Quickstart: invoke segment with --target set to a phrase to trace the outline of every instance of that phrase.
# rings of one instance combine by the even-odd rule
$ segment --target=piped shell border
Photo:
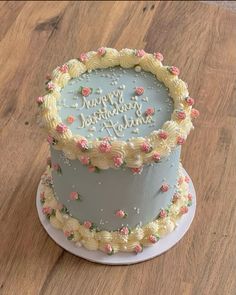
[[[90,166],[95,167],[99,169],[118,168],[115,159],[121,159],[122,167],[126,166],[130,168],[141,169],[144,164],[149,164],[157,161],[163,157],[167,156],[176,146],[185,142],[188,134],[193,127],[191,114],[193,109],[187,102],[189,95],[186,83],[178,78],[179,70],[174,72],[175,67],[163,66],[156,54],[151,54],[147,53],[142,50],[130,49],[123,49],[120,51],[110,48],[101,48],[104,50],[93,51],[80,55],[80,59],[72,59],[62,66],[57,68],[53,71],[51,79],[47,84],[47,93],[37,101],[39,106],[43,125],[50,138],[54,148],[58,150],[62,150],[67,158],[83,161],[85,156]],[[100,146],[105,141],[97,139],[90,141],[84,137],[79,135],[73,135],[71,131],[67,126],[63,125],[62,121],[58,114],[56,103],[60,96],[61,89],[72,79],[79,76],[85,72],[100,68],[105,68],[119,66],[126,68],[136,67],[138,64],[144,71],[148,71],[155,75],[157,79],[165,84],[174,102],[174,110],[171,116],[171,120],[165,122],[161,129],[151,132],[148,136],[132,138],[126,141],[114,139],[109,139],[109,143],[110,147],[108,152],[101,152]],[[78,142],[86,140],[89,148],[85,150],[78,147]],[[151,147],[147,153],[141,148],[144,143]],[[180,112],[183,116],[179,116]]]
[[[188,213],[188,206],[191,206],[192,199],[190,198],[188,180],[186,180],[184,175],[181,171],[182,167],[180,163],[178,189],[178,195],[173,196],[172,202],[168,208],[162,209],[156,219],[150,222],[144,226],[131,229],[126,234],[122,234],[119,230],[113,231],[108,231],[104,230],[98,231],[94,227],[89,229],[77,219],[73,218],[69,213],[64,206],[61,205],[55,197],[52,185],[50,185],[52,178],[51,173],[51,169],[48,167],[41,179],[42,189],[40,193],[40,197],[42,204],[42,211],[48,218],[52,226],[63,231],[66,238],[75,243],[78,247],[83,246],[89,250],[100,250],[109,255],[119,252],[133,252],[137,253],[142,252],[143,247],[150,246],[158,242],[158,240],[175,229],[178,221],[182,215]]]

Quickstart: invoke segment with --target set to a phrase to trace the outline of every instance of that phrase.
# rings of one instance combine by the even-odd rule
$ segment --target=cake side
[[[167,207],[175,193],[178,193],[177,188],[179,164],[180,152],[180,148],[173,150],[169,156],[161,160],[158,164],[152,165],[146,165],[143,169],[142,173],[133,174],[129,169],[116,169],[102,170],[98,173],[94,173],[88,172],[87,168],[81,164],[79,160],[70,160],[65,157],[61,151],[57,151],[51,148],[53,187],[54,193],[58,201],[67,207],[70,214],[82,222],[89,221],[100,230],[118,230],[124,226],[131,228],[144,225],[151,221],[156,219],[162,209]]]

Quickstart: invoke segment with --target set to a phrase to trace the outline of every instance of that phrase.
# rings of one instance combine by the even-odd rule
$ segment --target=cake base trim
[[[155,220],[142,227],[132,228],[128,234],[122,234],[118,231],[108,232],[110,231],[98,231],[94,228],[90,229],[87,228],[76,219],[69,215],[69,212],[55,198],[51,182],[51,170],[48,168],[41,178],[41,186],[39,194],[42,204],[41,209],[47,219],[48,219],[52,226],[63,231],[66,238],[71,241],[74,242],[77,247],[82,246],[89,250],[100,250],[109,255],[119,252],[128,252],[141,253],[144,247],[158,244],[158,240],[175,229],[178,221],[182,215],[188,212],[188,207],[192,204],[191,195],[189,192],[189,182],[190,180],[183,171],[183,169],[180,169],[180,180],[178,186],[179,195],[173,197],[173,203],[167,208],[161,210],[159,217]]]

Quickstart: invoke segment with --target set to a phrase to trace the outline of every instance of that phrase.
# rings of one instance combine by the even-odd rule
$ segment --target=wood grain
[[[89,294],[140,295],[149,294],[180,295],[236,294],[236,162],[236,29],[236,14],[218,6],[195,2],[87,2],[30,2],[0,2],[0,115],[0,272],[0,294]],[[183,164],[193,179],[197,192],[198,205],[196,217],[188,233],[172,250],[157,258],[137,265],[112,267],[94,264],[78,258],[64,251],[51,240],[40,224],[35,207],[35,194],[40,177],[44,170],[48,149],[43,132],[37,126],[37,111],[34,98],[43,91],[45,74],[58,65],[84,51],[95,49],[102,45],[110,46],[120,49],[124,47],[144,48],[148,51],[161,51],[165,57],[165,63],[178,65],[182,70],[181,77],[188,82],[192,97],[196,98],[196,107],[201,111],[201,116],[195,123],[195,128],[183,149]]]

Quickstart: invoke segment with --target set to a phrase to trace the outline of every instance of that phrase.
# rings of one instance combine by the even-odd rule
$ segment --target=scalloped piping
[[[48,179],[52,179],[51,174],[51,169],[48,167],[42,178],[42,187],[41,196],[43,196],[43,200],[42,211],[47,215],[52,226],[63,231],[66,237],[78,246],[82,245],[89,250],[100,250],[108,254],[112,254],[120,251],[125,252],[141,252],[144,246],[149,246],[158,241],[158,239],[173,231],[177,227],[177,222],[184,213],[187,213],[189,204],[189,188],[184,176],[181,171],[181,163],[179,175],[182,182],[178,184],[178,199],[169,206],[168,210],[160,210],[164,215],[160,213],[159,217],[155,220],[142,227],[133,228],[128,234],[123,235],[118,231],[97,231],[94,229],[88,229],[76,219],[70,216],[68,212],[64,212],[61,204],[56,199],[54,195],[53,189],[49,184]]]
[[[69,61],[61,67],[57,67],[53,72],[51,81],[48,81],[47,88],[47,94],[37,99],[43,123],[46,130],[56,143],[53,148],[62,150],[69,159],[80,159],[85,155],[89,158],[89,165],[101,169],[118,168],[114,161],[114,157],[120,157],[125,166],[132,168],[140,168],[145,164],[155,162],[155,153],[165,158],[178,145],[184,143],[190,131],[193,127],[191,120],[191,114],[192,106],[187,103],[186,99],[189,95],[186,83],[178,78],[179,69],[172,67],[163,66],[161,62],[156,58],[156,54],[146,54],[143,50],[123,49],[119,52],[115,49],[109,48],[102,48],[106,53],[100,56],[101,48],[97,52],[93,51],[80,55],[81,61],[74,59]],[[81,140],[88,140],[84,137],[79,135],[73,135],[69,127],[63,128],[56,127],[62,123],[57,111],[56,102],[60,97],[60,91],[71,79],[78,76],[87,71],[98,68],[104,68],[118,66],[128,68],[140,65],[143,69],[156,75],[157,79],[164,83],[169,89],[170,94],[174,101],[174,110],[171,117],[171,120],[164,123],[161,129],[151,132],[148,136],[144,137],[131,138],[127,141],[113,140],[109,152],[103,153],[98,149],[102,141],[97,140],[88,141],[89,149],[84,151],[77,147],[77,142]],[[152,148],[147,154],[139,147],[144,143],[148,143]],[[181,110],[185,113],[185,118],[179,118],[178,114]],[[161,138],[159,134],[164,131],[167,135],[166,139]],[[174,72],[171,68],[175,68]]]

